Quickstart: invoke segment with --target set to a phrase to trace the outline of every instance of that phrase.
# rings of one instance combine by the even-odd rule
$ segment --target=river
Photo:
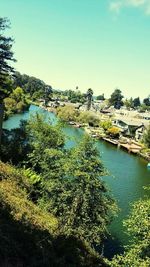
[[[147,162],[143,159],[128,153],[110,144],[103,141],[95,141],[102,160],[109,173],[108,177],[103,177],[111,191],[111,193],[117,201],[120,210],[118,216],[111,225],[110,230],[113,239],[108,240],[105,245],[105,255],[110,258],[114,253],[118,253],[122,251],[122,246],[128,244],[128,238],[124,231],[122,224],[123,219],[127,218],[130,211],[131,206],[130,204],[139,199],[149,194],[147,190],[146,192],[143,187],[150,185],[150,170],[147,169]],[[31,105],[29,111],[23,114],[17,114],[12,116],[8,120],[3,123],[3,128],[10,130],[11,129],[19,127],[20,120],[27,120],[30,116],[36,112],[42,113],[45,117],[46,120],[51,119],[52,123],[55,123],[57,120],[55,114],[49,112],[44,110],[37,106]],[[66,147],[70,147],[74,145],[76,141],[81,139],[84,133],[83,129],[79,129],[69,126],[64,127],[64,131],[67,136]]]

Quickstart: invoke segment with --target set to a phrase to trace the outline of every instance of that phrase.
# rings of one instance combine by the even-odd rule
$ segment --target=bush
[[[120,134],[120,129],[117,127],[114,126],[112,127],[107,130],[107,134],[114,138],[118,138]]]

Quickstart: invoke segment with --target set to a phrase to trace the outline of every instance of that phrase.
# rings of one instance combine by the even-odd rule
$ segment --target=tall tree
[[[11,88],[10,84],[11,85],[9,76],[11,75],[14,69],[13,68],[10,64],[11,61],[15,61],[15,59],[13,57],[13,53],[11,49],[12,49],[13,39],[10,37],[6,37],[3,33],[3,31],[7,29],[9,26],[9,21],[5,18],[0,18],[0,142],[1,144],[2,128],[3,119],[4,109],[4,103],[3,101],[6,96],[10,93]]]
[[[108,194],[106,187],[101,178],[104,174],[104,168],[99,156],[93,140],[91,140],[89,136],[86,136],[77,147],[72,149],[70,156],[68,156],[65,162],[65,176],[61,179],[61,183],[50,184],[50,176],[49,179],[49,185],[46,186],[48,193],[49,210],[53,210],[54,214],[59,218],[60,226],[61,230],[68,235],[73,235],[87,242],[91,245],[97,244],[102,245],[103,241],[107,233],[107,226],[109,223],[115,207],[114,202]]]
[[[45,90],[44,99],[44,103],[46,107],[50,99],[50,94],[52,94],[52,90],[51,86],[47,85],[46,87],[45,85]]]
[[[92,102],[93,96],[93,91],[90,87],[87,91],[87,95],[86,93],[87,97],[87,110],[90,110]]]
[[[110,104],[114,106],[114,108],[119,109],[120,109],[120,108],[123,104],[123,100],[122,102],[123,97],[122,93],[120,89],[115,89],[115,90],[111,95],[110,99],[109,100]]]
[[[139,107],[141,105],[140,98],[138,97],[133,100],[133,104],[134,108]]]
[[[146,106],[150,106],[150,97],[148,97],[144,99],[143,102]]]

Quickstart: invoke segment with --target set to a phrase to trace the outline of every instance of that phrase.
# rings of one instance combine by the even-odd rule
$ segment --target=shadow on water
[[[122,254],[124,252],[124,248],[123,245],[117,237],[110,237],[112,236],[108,237],[106,241],[104,243],[104,248],[103,253],[104,257],[109,258],[107,259],[112,259],[114,255],[118,254]]]

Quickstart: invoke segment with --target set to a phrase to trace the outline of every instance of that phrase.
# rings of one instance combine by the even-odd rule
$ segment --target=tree
[[[90,110],[92,102],[93,96],[93,91],[90,87],[87,91],[86,95],[87,97],[87,110]]]
[[[107,134],[114,138],[119,138],[120,133],[120,129],[117,127],[113,126],[109,128],[108,127]]]
[[[136,108],[140,106],[141,105],[140,98],[138,97],[134,99],[133,102],[133,107]]]
[[[105,100],[104,94],[97,96],[97,100]]]
[[[50,99],[50,94],[52,93],[52,89],[51,86],[47,86],[49,85],[45,86],[45,90],[44,99],[45,103],[44,103],[45,105],[46,107]]]
[[[23,89],[21,87],[17,87],[17,88],[13,90],[12,94],[9,96],[12,98],[17,102],[19,102],[23,100],[24,94]]]
[[[150,199],[143,199],[145,200],[140,200],[136,202],[132,205],[132,210],[130,215],[128,219],[124,222],[124,226],[126,227],[128,235],[133,238],[132,239],[130,245],[127,247],[125,253],[122,255],[115,256],[115,257],[110,264],[111,267],[123,267],[127,266],[132,267],[132,266],[137,267],[149,267],[150,259],[150,219],[149,221],[150,213]]]
[[[37,114],[31,118],[28,122],[26,127],[28,136],[28,142],[31,148],[31,152],[28,154],[29,162],[33,169],[37,171],[38,172],[42,172],[43,166],[47,157],[52,157],[52,155],[50,156],[50,152],[54,154],[55,153],[55,149],[61,151],[64,145],[64,136],[59,125],[53,126],[44,121],[44,118],[38,114]],[[55,154],[54,157],[56,156]]]
[[[121,106],[123,106],[123,100],[122,102],[123,97],[122,93],[120,89],[115,89],[115,90],[111,95],[110,99],[109,100],[110,104],[114,106],[114,108],[119,109],[120,109]]]
[[[72,106],[67,105],[67,106],[62,107],[58,107],[57,110],[57,114],[59,118],[63,121],[67,122],[72,121],[77,121],[77,119],[79,115],[79,110],[77,110]]]
[[[150,147],[150,126],[149,126],[146,131],[143,137],[143,140],[145,144],[146,144],[149,149]]]
[[[115,205],[108,192],[104,183],[101,178],[105,172],[104,168],[93,140],[88,136],[87,135],[77,147],[72,149],[70,156],[67,157],[65,165],[65,175],[63,180],[61,176],[61,184],[57,184],[49,186],[48,200],[49,204],[49,210],[53,210],[54,214],[59,218],[60,226],[61,231],[65,232],[69,236],[73,235],[87,242],[91,245],[97,244],[102,245],[103,240],[107,234],[107,225],[110,223],[111,217],[115,209]]]
[[[146,106],[150,106],[150,98],[148,97],[144,99],[143,102]]]
[[[13,53],[11,49],[12,49],[13,39],[9,37],[5,37],[3,34],[3,31],[10,26],[9,25],[8,20],[5,18],[0,18],[0,143],[1,145],[2,127],[3,118],[4,110],[4,101],[3,103],[4,98],[8,96],[11,90],[10,82],[10,78],[9,77],[12,73],[14,69],[13,68],[10,64],[11,61],[15,61],[13,57]]]
[[[124,106],[125,105],[127,109],[133,108],[133,101],[132,96],[130,99],[126,99],[124,102]]]

